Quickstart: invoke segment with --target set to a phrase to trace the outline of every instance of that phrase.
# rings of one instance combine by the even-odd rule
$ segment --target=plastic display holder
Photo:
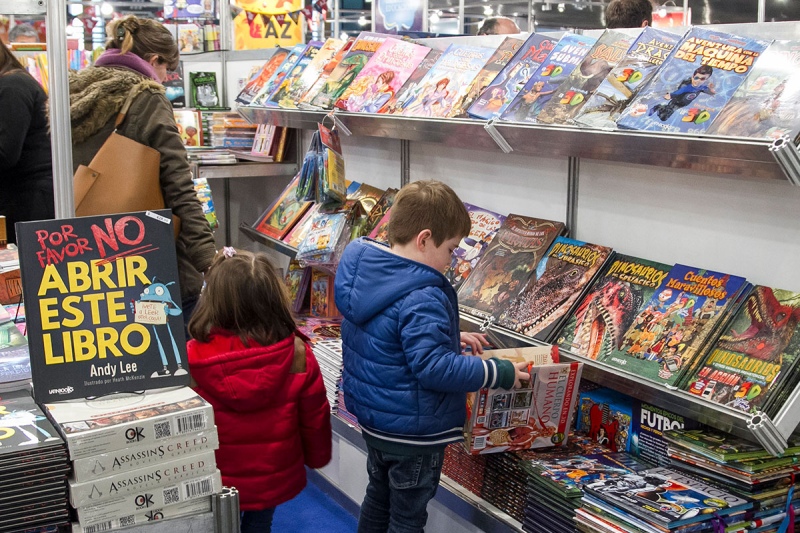
[[[353,134],[350,130],[337,116],[337,108],[333,108],[330,112],[323,117],[323,126],[325,118],[329,118],[333,123],[332,129],[338,129],[343,135],[347,136],[351,136]]]
[[[496,119],[492,118],[484,126],[484,128],[487,132],[497,144],[500,149],[506,154],[510,153],[514,150],[509,143],[505,139],[496,128],[495,125]]]

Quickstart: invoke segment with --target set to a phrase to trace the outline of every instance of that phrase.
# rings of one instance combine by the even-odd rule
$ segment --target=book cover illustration
[[[306,68],[317,55],[323,44],[321,41],[310,41],[302,53],[281,82],[267,99],[266,105],[271,106],[278,106],[280,102],[292,97],[291,91],[295,84],[300,78]]]
[[[428,47],[405,41],[389,38],[382,44],[335,104],[340,109],[357,112],[377,113],[401,88],[430,50]]]
[[[767,49],[757,62],[745,80],[708,129],[708,134],[773,139],[783,136],[792,136],[797,130],[800,117],[800,41],[775,40]]]
[[[16,323],[10,321],[0,325],[0,391],[24,387],[31,379],[31,368],[29,350],[27,340],[19,330]]]
[[[661,284],[654,292],[623,337],[621,349],[615,351],[605,358],[603,362],[664,385],[674,385],[683,369],[694,357],[720,315],[745,285],[745,279],[738,276],[676,264]]]
[[[236,98],[236,102],[243,105],[249,105],[260,91],[265,88],[277,70],[289,55],[289,49],[279,47],[261,68],[249,79]]]
[[[36,400],[41,402],[101,395],[115,392],[185,385],[189,383],[185,348],[184,325],[174,241],[174,224],[169,210],[160,210],[16,224],[20,239],[20,259],[24,290],[39,297],[40,305],[27,307],[32,375]]]
[[[331,73],[320,91],[311,101],[311,105],[323,109],[328,109],[332,108],[387,38],[389,35],[367,32],[362,32],[352,45],[349,51]]]
[[[674,52],[663,64],[650,83],[622,113],[617,123],[620,128],[662,132],[704,133],[737,89],[767,46],[768,42],[695,27],[690,30]]]
[[[2,437],[0,441],[0,457],[6,454],[15,454],[25,450],[50,447],[61,445],[63,441],[53,426],[26,390],[0,397],[0,433]],[[61,463],[66,464],[66,459]]]
[[[702,427],[700,423],[664,408],[659,407],[628,397],[632,404],[632,415],[630,449],[630,453],[658,466],[666,466],[670,464],[669,453],[669,443],[664,436],[665,432],[672,430],[694,429]]]
[[[431,49],[398,92],[383,106],[379,113],[390,114],[400,114],[407,107],[408,103],[413,102],[418,94],[422,89],[420,82],[443,54],[443,50]]]
[[[738,312],[714,345],[707,358],[688,379],[686,390],[709,401],[725,405],[742,411],[754,413],[760,410],[769,396],[793,374],[800,356],[800,337],[797,333],[800,320],[800,294],[764,286],[756,286]]]
[[[500,115],[501,120],[508,121],[533,123],[538,114],[553,96],[556,90],[570,75],[577,65],[581,63],[597,40],[587,36],[567,33],[554,46],[551,52],[539,67],[529,78],[516,96]]]
[[[297,108],[297,103],[309,91],[321,74],[326,63],[331,60],[340,48],[345,44],[343,40],[332,38],[328,38],[320,47],[304,68],[301,74],[297,77],[283,97],[278,102],[279,107],[292,109]]]
[[[761,459],[769,459],[774,458],[762,445],[742,439],[731,434],[725,433],[708,428],[678,429],[666,431],[663,436],[672,444],[679,448],[688,450],[722,463],[729,463]],[[798,453],[800,449],[797,439],[791,439],[785,455],[793,455]]]
[[[618,254],[614,256],[598,276],[598,280],[575,309],[558,336],[557,342],[561,348],[575,354],[595,360],[603,360],[614,351],[620,349],[624,335],[655,290],[662,282],[672,266],[635,257]]]
[[[315,317],[334,317],[339,314],[334,301],[333,292],[334,280],[332,274],[316,269],[312,269],[310,285],[311,292],[310,301],[310,314]]]
[[[471,83],[496,50],[492,48],[451,44],[445,51],[436,63],[420,82],[422,88],[413,101],[408,103],[401,114],[405,116],[436,117],[443,118],[449,116],[454,104],[460,100],[467,91]]]
[[[559,236],[536,267],[535,274],[529,278],[524,287],[514,299],[508,302],[498,320],[499,324],[522,334],[542,340],[547,341],[565,315],[579,298],[612,253],[611,248],[575,240]]]
[[[276,69],[269,79],[252,99],[249,105],[254,106],[268,106],[270,96],[284,80],[307,47],[303,44],[298,44],[289,50],[285,58]]]
[[[470,272],[474,269],[478,261],[486,250],[500,227],[505,220],[505,216],[465,202],[465,206],[469,214],[471,222],[471,227],[469,235],[461,240],[453,254],[453,258],[450,266],[444,274],[453,286],[457,290],[469,276]]]
[[[369,238],[373,239],[384,244],[388,244],[388,228],[391,216],[391,207],[385,213],[376,226],[372,230],[369,234]]]
[[[524,284],[532,274],[538,263],[553,242],[564,230],[564,223],[513,214],[509,214],[497,232],[482,258],[458,291],[459,305],[462,310],[477,316],[490,317],[498,311],[499,307],[518,294]]]
[[[191,100],[192,107],[202,109],[215,108],[219,107],[219,91],[215,72],[190,72]]]
[[[355,41],[354,37],[349,38],[323,66],[319,76],[312,86],[298,102],[298,107],[302,109],[319,109],[312,102],[316,96],[320,93],[332,73],[350,50]]]
[[[368,216],[364,230],[367,235],[371,233],[391,207],[393,205],[394,199],[399,189],[392,188],[388,188],[382,195],[375,204],[368,212]]]
[[[343,212],[335,213],[319,213],[312,221],[309,230],[304,239],[298,247],[298,259],[307,260],[311,260],[318,259],[324,262],[328,260],[336,250],[339,241],[347,221],[347,213]]]
[[[185,93],[183,67],[182,62],[178,62],[178,65],[175,70],[168,70],[167,75],[163,83],[165,89],[165,93],[173,108],[182,108],[186,106],[186,95]]]
[[[615,391],[602,387],[597,389],[580,393],[578,403],[576,430],[590,438],[595,442],[604,446],[613,452],[625,452],[630,450],[632,433],[631,426],[633,415],[633,407],[631,398]]]
[[[537,122],[547,124],[571,124],[586,102],[604,80],[611,71],[625,56],[633,41],[634,37],[618,31],[606,30],[601,36],[581,62],[557,89],[553,96],[536,117]]]
[[[468,109],[468,114],[474,118],[485,120],[500,116],[517,96],[531,77],[541,66],[556,46],[557,40],[534,33],[532,33],[510,61],[505,65],[492,82]]]
[[[180,136],[185,147],[198,147],[203,145],[202,122],[200,112],[192,109],[178,109],[173,112]]]
[[[620,114],[627,106],[647,85],[659,68],[675,49],[680,41],[682,36],[648,26],[642,32],[628,51],[625,57],[608,75],[602,82],[593,95],[589,97],[575,120],[578,125],[604,129],[615,129]]]
[[[177,33],[178,46],[181,54],[187,54],[204,52],[203,31],[201,27],[194,23],[179,23]]]
[[[318,214],[321,204],[314,203],[291,229],[282,239],[289,246],[296,248],[300,245],[311,226],[311,219]]]
[[[533,459],[529,461],[530,466],[537,474],[545,479],[559,491],[567,495],[579,495],[583,493],[582,486],[600,480],[612,475],[622,475],[647,469],[644,463],[639,462],[626,453],[602,453],[600,454],[577,455],[570,457],[558,457],[538,459]]]
[[[296,175],[289,184],[275,201],[264,213],[258,221],[254,224],[253,228],[257,231],[272,238],[279,239],[283,238],[285,235],[310,206],[313,202],[302,201],[297,198],[297,189],[299,185],[299,175]]]
[[[310,267],[302,267],[299,262],[295,260],[291,260],[289,264],[285,278],[285,282],[289,292],[289,298],[292,305],[293,312],[298,313],[302,310],[303,304],[305,300],[311,275],[310,271]]]

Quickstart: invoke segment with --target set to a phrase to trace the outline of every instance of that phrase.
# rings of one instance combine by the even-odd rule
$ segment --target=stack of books
[[[339,391],[341,387],[342,370],[343,368],[341,338],[341,319],[328,319],[308,317],[298,320],[298,329],[309,338],[313,346],[313,350],[319,365],[326,391],[327,398],[333,414],[337,413],[339,402]]]
[[[4,307],[0,306],[0,393],[27,388],[31,379],[31,373],[29,351],[27,340],[23,335],[9,312]]]
[[[486,456],[470,454],[465,448],[463,444],[459,442],[448,445],[445,450],[445,456],[442,467],[442,474],[455,482],[477,496],[481,495],[486,468]]]
[[[257,126],[251,124],[235,112],[213,112],[210,117],[209,124],[210,128],[210,146],[215,147],[245,149],[249,150],[252,148]]]

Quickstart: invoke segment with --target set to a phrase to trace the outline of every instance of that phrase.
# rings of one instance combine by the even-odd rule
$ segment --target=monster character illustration
[[[172,299],[168,286],[175,282],[163,283],[157,282],[155,276],[150,285],[146,286],[140,296],[139,301],[131,301],[131,308],[134,313],[136,322],[152,325],[153,335],[157,342],[159,351],[164,368],[153,373],[151,378],[186,375],[187,371],[182,368],[182,362],[176,341],[169,322],[169,316],[178,316],[182,314],[182,307]],[[171,343],[173,356],[177,365],[175,372],[169,372],[167,357],[158,330],[161,325],[165,326]]]
[[[666,103],[658,104],[652,107],[649,112],[650,115],[656,113],[662,122],[667,121],[678,108],[687,106],[695,100],[701,93],[716,94],[713,82],[708,82],[713,73],[713,67],[706,65],[702,65],[696,69],[690,78],[682,80],[677,89],[670,93],[664,95],[664,99],[669,101]]]

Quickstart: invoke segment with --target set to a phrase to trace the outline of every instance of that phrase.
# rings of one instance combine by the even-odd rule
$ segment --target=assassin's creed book
[[[463,284],[487,249],[499,228],[505,220],[505,216],[465,202],[466,207],[471,219],[471,227],[469,235],[463,238],[453,253],[453,258],[450,266],[444,275],[451,283],[456,290]]]

